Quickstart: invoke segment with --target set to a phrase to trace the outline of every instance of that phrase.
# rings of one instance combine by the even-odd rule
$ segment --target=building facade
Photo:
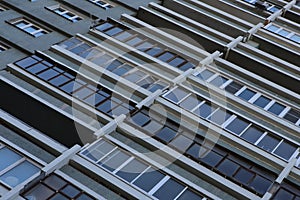
[[[300,158],[299,154],[300,134],[300,2],[295,0],[143,0],[2,0],[0,4],[0,157],[0,199],[26,199],[30,200],[63,199],[182,199],[269,200],[300,200]]]

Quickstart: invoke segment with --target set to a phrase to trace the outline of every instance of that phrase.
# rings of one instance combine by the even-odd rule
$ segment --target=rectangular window
[[[77,15],[73,12],[65,8],[58,5],[54,6],[48,7],[48,9],[61,16],[73,22],[76,22],[83,19]]]
[[[43,35],[49,33],[49,32],[41,28],[35,24],[26,19],[21,18],[21,19],[11,21],[11,25],[12,24],[18,28],[30,34],[35,37],[38,37]]]
[[[8,48],[8,47],[0,43],[0,52],[6,51]]]
[[[297,43],[300,43],[300,34],[299,34],[295,32],[279,26],[280,25],[275,25],[272,23],[269,24],[264,27],[269,31],[286,38],[291,40]]]
[[[76,186],[66,180],[55,174],[51,174],[45,178],[32,187],[26,190],[22,195],[24,198],[29,199],[55,199],[64,200],[71,199],[94,200],[96,199],[92,197],[80,189]]]
[[[88,1],[93,3],[97,5],[106,10],[114,7],[114,6],[108,3],[103,0],[88,0]]]

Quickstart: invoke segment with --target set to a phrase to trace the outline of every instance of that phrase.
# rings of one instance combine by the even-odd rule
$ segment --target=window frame
[[[47,7],[45,8],[52,12],[59,16],[60,16],[74,23],[79,21],[84,19],[83,18],[83,17],[78,14],[74,11],[68,8],[68,10],[66,7],[59,4],[55,5]],[[73,15],[73,17],[67,17],[64,15],[69,13]],[[65,10],[61,13],[56,12],[57,9],[60,9]],[[74,19],[77,19],[75,22]]]
[[[20,17],[20,18],[13,19],[8,22],[16,28],[23,31],[24,32],[36,38],[47,34],[51,32],[51,31],[48,30],[40,26],[40,25],[33,22],[24,17]],[[34,32],[27,31],[24,29],[32,27],[37,28],[37,30],[33,31]],[[17,25],[21,23],[23,23],[27,24],[20,27]],[[40,33],[44,33],[41,35],[36,35]]]

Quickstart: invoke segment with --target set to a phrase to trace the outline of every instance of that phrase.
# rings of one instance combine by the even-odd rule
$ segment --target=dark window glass
[[[156,135],[156,137],[165,142],[168,143],[176,136],[177,132],[177,131],[174,130],[167,127],[165,127],[159,131]]]
[[[232,114],[227,112],[227,111],[222,109],[218,109],[217,111],[212,114],[209,118],[209,120],[210,120],[215,123],[219,125],[221,125],[226,121],[232,116]]]
[[[188,189],[186,190],[181,194],[179,198],[176,199],[178,200],[202,200],[203,196],[200,196]]]
[[[207,149],[205,153],[203,153],[200,157],[200,161],[210,166],[211,167],[215,167],[223,158],[224,157],[215,152],[211,150],[209,150]]]
[[[205,118],[209,116],[215,109],[216,108],[214,108],[206,102],[203,104],[194,111],[195,114],[201,117]]]
[[[71,185],[69,185],[67,186],[61,190],[61,192],[70,198],[73,198],[79,194],[80,192],[79,190]]]
[[[237,171],[240,166],[236,163],[228,159],[226,159],[220,163],[217,168],[221,173],[227,176],[233,176],[233,174]]]
[[[283,117],[293,123],[296,123],[300,118],[300,112],[295,110],[296,109],[290,109],[286,115]]]
[[[254,103],[256,105],[262,108],[264,108],[271,100],[268,98],[264,96],[260,96]]]
[[[60,46],[62,46],[64,48],[69,49],[69,48],[74,46],[80,44],[82,41],[76,38],[73,38],[69,39],[60,44]]]
[[[74,93],[73,92],[73,96],[79,99],[83,99],[89,96],[95,92],[91,90],[86,87],[84,87],[82,88]]]
[[[186,60],[180,57],[176,57],[176,58],[170,61],[169,64],[173,66],[174,67],[178,67],[178,66],[183,64],[185,61]]]
[[[92,198],[86,194],[82,194],[77,198],[75,199],[78,200],[93,200],[93,198]]]
[[[186,63],[179,67],[180,70],[185,71],[189,69],[194,67],[195,65],[189,62]]]
[[[249,122],[247,122],[243,120],[238,117],[234,119],[230,124],[226,126],[226,130],[227,129],[238,135],[249,125]]]
[[[297,149],[296,146],[289,143],[285,141],[284,141],[276,148],[277,149],[273,152],[277,155],[287,160],[289,159],[296,150]]]
[[[143,126],[149,122],[150,120],[149,116],[146,115],[140,112],[137,113],[131,117],[132,121],[137,125],[142,127]]]
[[[4,170],[6,168],[11,165],[15,163],[22,158],[21,156],[13,151],[12,151],[6,147],[5,147],[1,149],[0,150],[0,158],[1,156],[0,163],[0,171]]]
[[[222,85],[226,82],[228,81],[228,79],[224,77],[220,76],[218,76],[211,81],[209,82],[212,84],[216,86],[216,87],[220,87]]]
[[[98,106],[97,107],[98,110],[104,113],[108,113],[107,114],[118,105],[115,101],[113,101],[110,99],[109,99],[105,101]]]
[[[272,183],[272,182],[262,177],[257,175],[250,184],[249,186],[253,188],[258,194],[263,195],[268,189]]]
[[[40,184],[41,185],[38,185],[33,188],[27,192],[23,195],[26,199],[30,200],[31,199],[47,199],[55,193],[56,192],[52,190],[45,186]]]
[[[293,199],[295,195],[288,191],[284,189],[280,188],[279,190],[272,199],[273,200],[293,200]]]
[[[170,60],[170,59],[175,57],[175,54],[174,54],[170,52],[165,52],[157,58],[160,60],[166,62]]]
[[[158,171],[152,168],[150,168],[144,173],[136,180],[132,183],[135,185],[147,192],[148,192],[164,177],[166,176],[164,175]]]
[[[268,110],[276,115],[279,115],[284,109],[286,107],[276,102],[268,109]]]
[[[91,61],[96,64],[100,66],[102,66],[109,61],[113,59],[113,57],[106,54],[102,55],[98,57],[93,58]]]
[[[55,194],[52,198],[51,196],[50,200],[69,200],[69,199],[61,194],[57,193],[59,194]]]
[[[242,168],[240,168],[236,174],[234,176],[235,179],[239,182],[245,185],[247,185],[252,179],[255,175],[254,173],[246,169]]]
[[[70,50],[72,52],[78,55],[87,50],[93,47],[91,47],[91,46],[85,43],[82,44]]]
[[[252,126],[250,127],[240,136],[244,139],[251,143],[255,143],[263,134],[264,132],[261,130],[255,127]]]
[[[208,79],[215,74],[215,73],[207,69],[205,69],[205,70],[198,74],[197,77],[198,77],[203,80],[207,80]]]
[[[269,152],[270,152],[277,146],[280,141],[280,139],[276,138],[275,137],[268,134],[269,135],[264,136],[264,137],[258,144],[258,146]]]
[[[251,99],[256,93],[253,91],[247,88],[237,96],[239,96],[239,97],[247,101]]]
[[[55,190],[56,191],[60,190],[63,187],[68,183],[59,177],[55,175],[50,175],[52,176],[47,177],[43,182],[48,186]]]
[[[129,162],[129,163],[116,173],[116,174],[124,179],[129,182],[133,181],[134,179],[135,178],[147,168],[147,165],[135,159]]]
[[[104,32],[106,33],[106,34],[110,36],[113,36],[119,33],[124,31],[124,30],[118,27],[115,27],[110,29]]]
[[[152,48],[145,52],[149,55],[152,56],[156,56],[162,53],[164,51],[159,47],[156,47]]]
[[[108,23],[110,22],[106,22],[96,27],[97,30],[101,31],[101,32],[106,30],[114,26],[112,25],[114,24]]]
[[[234,82],[232,82],[228,85],[225,87],[225,90],[230,93],[233,94],[234,94],[238,91],[243,87],[242,85],[238,83],[233,81]]]
[[[93,93],[91,96],[87,97],[84,101],[90,105],[95,106],[99,104],[101,102],[107,98],[108,97],[103,97],[105,96],[98,94],[100,93]]]
[[[180,184],[176,181],[172,179],[170,179],[160,187],[153,195],[154,196],[158,198],[158,199],[171,200],[175,199],[175,198],[184,188],[184,186]]]
[[[17,65],[23,68],[26,68],[38,62],[37,60],[31,57],[27,57],[27,58],[21,60],[15,63]]]

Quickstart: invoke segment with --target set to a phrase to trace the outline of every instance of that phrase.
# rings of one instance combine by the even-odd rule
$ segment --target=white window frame
[[[111,4],[106,2],[107,1],[101,0],[88,0],[89,2],[94,3],[94,4],[99,6],[107,10],[108,9],[112,8],[115,6]],[[97,3],[102,2],[106,4],[101,5]]]
[[[74,23],[75,22],[79,21],[83,19],[84,18],[80,16],[72,10],[68,9],[63,6],[59,5],[55,5],[55,6],[46,7],[46,9],[47,9],[64,18]],[[69,13],[75,16],[72,17],[67,17],[63,15],[68,13]],[[58,9],[60,9],[64,10],[64,11],[60,13],[55,11]],[[72,20],[77,19],[77,21],[74,21]]]

